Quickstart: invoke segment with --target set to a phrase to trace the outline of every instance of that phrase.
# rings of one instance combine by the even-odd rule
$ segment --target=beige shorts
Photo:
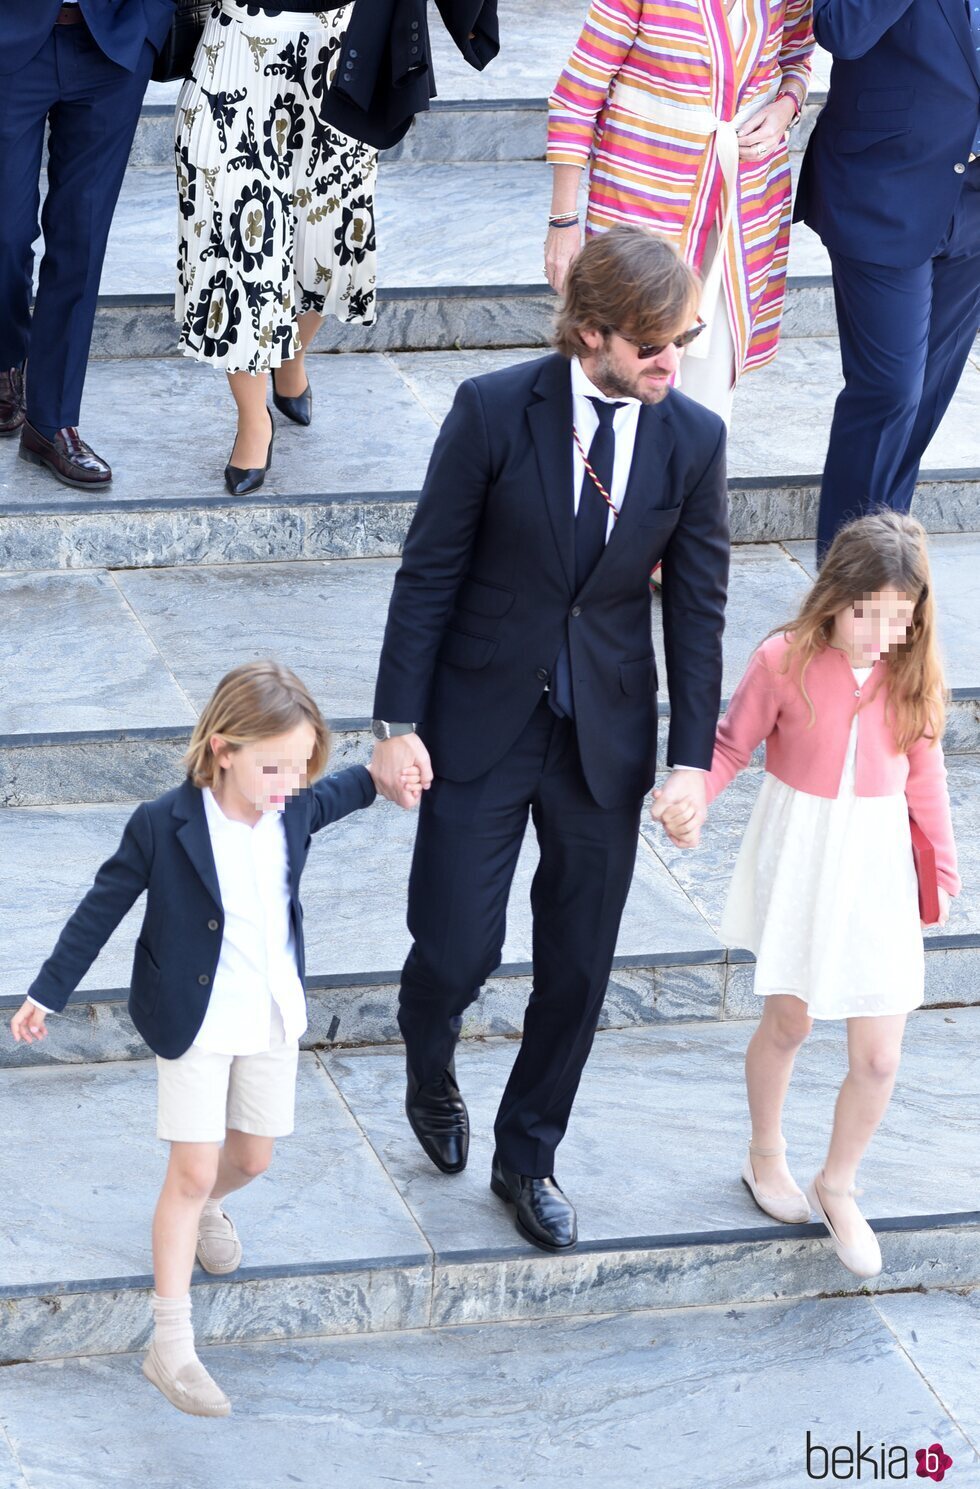
[[[192,1045],[186,1053],[173,1061],[157,1057],[158,1087],[157,1137],[166,1141],[223,1143],[228,1129],[270,1138],[285,1137],[293,1132],[298,1054],[298,1039],[256,1054],[233,1056],[206,1051]]]

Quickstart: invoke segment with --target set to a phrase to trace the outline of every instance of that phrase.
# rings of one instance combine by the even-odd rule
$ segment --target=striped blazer
[[[728,306],[735,340],[737,373],[766,363],[775,355],[785,290],[792,189],[787,145],[783,142],[767,159],[732,164],[732,120],[781,91],[792,93],[801,109],[807,95],[813,46],[812,0],[744,0],[745,34],[735,49],[722,0],[592,0],[581,35],[549,101],[548,162],[590,167],[587,232],[599,232],[621,221],[647,224],[675,242],[688,261],[705,274],[709,233],[729,217],[717,271]]]

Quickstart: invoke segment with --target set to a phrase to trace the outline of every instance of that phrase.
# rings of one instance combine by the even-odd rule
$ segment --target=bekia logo
[[[884,1443],[863,1445],[862,1435],[858,1431],[854,1445],[840,1444],[829,1447],[815,1441],[808,1429],[806,1436],[806,1465],[808,1478],[818,1481],[906,1481],[911,1476],[941,1483],[954,1462],[938,1442],[914,1452],[914,1469],[907,1449],[901,1445],[888,1446]]]

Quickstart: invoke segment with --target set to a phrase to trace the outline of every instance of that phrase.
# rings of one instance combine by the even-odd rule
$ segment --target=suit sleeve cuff
[[[31,1004],[46,1014],[52,1014],[57,1012],[45,1006],[32,996],[28,994],[27,999]]]

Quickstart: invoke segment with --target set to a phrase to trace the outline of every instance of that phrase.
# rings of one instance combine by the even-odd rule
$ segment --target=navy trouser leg
[[[0,80],[0,371],[21,365],[28,355],[30,338],[30,302],[34,264],[33,244],[39,232],[39,182],[47,115],[57,98],[57,73],[54,59],[55,45],[53,36],[25,68]]]
[[[635,866],[642,798],[618,808],[600,808],[592,798],[582,772],[573,725],[565,721],[555,728],[552,744],[532,810],[541,856],[531,890],[533,921],[533,989],[525,1014],[522,1042],[494,1122],[497,1151],[505,1167],[528,1176],[545,1177],[554,1173],[556,1149],[564,1136],[604,1002],[621,921]]]
[[[54,36],[60,93],[50,112],[48,193],[42,212],[44,243],[31,334],[31,353],[27,379],[27,418],[43,434],[68,425],[77,425],[107,239],[153,60],[153,48],[146,42],[138,69],[131,73],[106,58],[83,26],[57,27]]]
[[[857,261],[835,253],[831,256],[845,386],[837,400],[822,483],[818,529],[818,561],[822,559],[837,530],[851,520],[883,506],[904,512],[910,509],[921,459],[955,392],[980,321],[980,162],[974,162],[945,238],[934,258],[915,268],[896,268]]]

